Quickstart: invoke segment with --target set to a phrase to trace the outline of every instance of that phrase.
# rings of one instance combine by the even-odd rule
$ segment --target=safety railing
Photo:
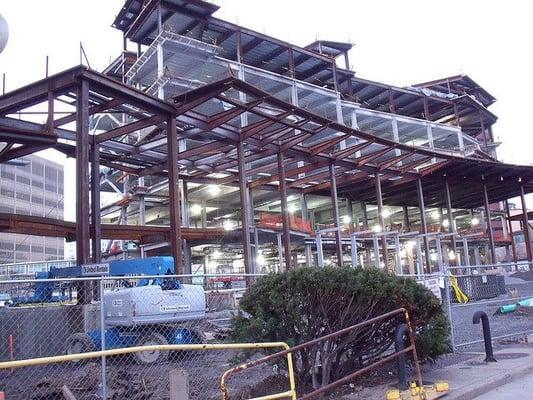
[[[0,362],[0,370],[13,370],[17,368],[32,367],[52,364],[56,363],[77,362],[81,360],[96,359],[105,359],[106,357],[117,356],[146,352],[179,351],[205,351],[228,350],[253,350],[282,348],[286,357],[290,385],[291,389],[283,394],[281,397],[267,397],[271,399],[289,397],[296,400],[294,373],[291,353],[288,345],[283,342],[268,342],[264,343],[237,343],[215,344],[191,344],[159,345],[139,346],[97,351],[46,357]],[[102,378],[103,398],[107,398],[107,390],[105,369],[102,369]],[[225,388],[222,379],[221,388],[224,393]],[[260,400],[258,398],[249,400]]]
[[[352,334],[365,327],[399,316],[403,315],[407,328],[407,332],[410,344],[409,346],[385,356],[370,364],[335,381],[320,387],[299,397],[296,397],[296,389],[292,385],[289,391],[265,396],[260,399],[277,399],[289,397],[300,400],[315,398],[319,395],[325,393],[351,381],[355,378],[391,361],[407,353],[411,352],[413,356],[416,381],[420,388],[423,386],[421,372],[417,352],[415,345],[414,334],[410,318],[407,309],[400,308],[381,315],[321,337],[295,346],[290,348],[249,362],[235,367],[228,370],[223,374],[221,381],[221,386],[223,394],[223,400],[230,400],[227,383],[229,377],[237,373],[291,354],[295,356],[301,351],[321,344],[332,339],[336,339],[345,334]]]

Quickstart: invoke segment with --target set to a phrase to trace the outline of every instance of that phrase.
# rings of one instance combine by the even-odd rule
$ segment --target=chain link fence
[[[449,281],[448,285],[450,292],[448,310],[450,315],[451,331],[454,348],[458,351],[478,350],[483,348],[483,337],[481,325],[473,325],[473,316],[476,311],[482,311],[486,313],[490,322],[492,339],[497,343],[524,341],[527,335],[533,334],[533,308],[522,306],[514,307],[518,303],[533,297],[533,273],[529,272],[530,265],[526,263],[510,263],[492,265],[447,267],[444,279]],[[506,306],[511,306],[510,309],[501,309]]]
[[[239,311],[239,301],[247,285],[252,284],[258,275],[195,275],[179,276],[166,275],[149,277],[90,278],[0,281],[0,295],[3,300],[0,307],[0,362],[150,345],[217,343],[230,344],[229,330],[232,317]],[[109,398],[114,399],[169,399],[170,392],[186,395],[188,399],[219,399],[221,375],[242,360],[242,350],[225,348],[214,350],[166,351],[154,350],[94,359],[18,368],[11,370],[0,369],[0,388],[10,400],[35,399],[63,399],[64,385],[79,399]],[[245,393],[252,384],[268,380],[275,372],[270,364],[244,372],[231,381],[230,390],[234,394]],[[92,291],[96,301],[82,305],[77,304],[78,293]],[[258,350],[248,350],[254,358],[261,355]]]

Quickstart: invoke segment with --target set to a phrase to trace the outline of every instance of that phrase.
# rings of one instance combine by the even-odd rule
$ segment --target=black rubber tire
[[[147,364],[159,363],[163,362],[167,360],[169,356],[169,351],[155,350],[157,351],[150,351],[138,352],[134,354],[138,363],[146,365]],[[153,332],[142,337],[137,344],[137,346],[160,345],[168,345],[168,341],[161,333]]]
[[[96,351],[95,345],[89,335],[85,333],[75,333],[68,337],[66,343],[67,343],[66,350],[66,355],[83,353]],[[77,360],[72,360],[72,362],[79,363],[84,363],[89,361],[89,359],[79,359]]]

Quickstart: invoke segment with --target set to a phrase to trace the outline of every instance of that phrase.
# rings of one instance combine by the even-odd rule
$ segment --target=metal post
[[[403,271],[402,269],[401,260],[400,244],[400,240],[398,234],[396,234],[395,237],[395,241],[396,261],[396,271],[398,275],[401,275]]]
[[[421,178],[417,178],[416,182],[418,199],[420,213],[422,232],[424,234],[423,238],[426,262],[426,272],[429,273],[431,269],[431,264],[429,248],[429,244],[427,234],[428,233],[424,201],[424,198],[422,185]]]
[[[523,185],[520,185],[520,195],[522,208],[523,222],[523,228],[524,238],[526,246],[527,258],[528,262],[530,263],[529,268],[532,269],[531,263],[533,260],[531,248],[531,242],[529,233],[529,229],[528,216],[524,190]]]
[[[374,261],[376,270],[377,269],[380,269],[380,265],[379,246],[378,239],[377,235],[374,235],[373,238],[373,244],[375,261]]]
[[[336,183],[335,168],[334,164],[330,164],[329,168],[330,172],[330,185],[331,191],[332,211],[334,223],[336,228],[335,232],[336,240],[336,247],[337,263],[339,267],[343,266],[342,240],[339,212]]]
[[[514,239],[513,230],[512,224],[510,211],[509,204],[508,200],[505,200],[506,211],[508,224],[509,228],[509,233],[511,237],[511,241],[513,257],[513,262],[516,263],[517,261],[517,256],[516,247]]]
[[[408,208],[407,206],[403,206],[404,227],[404,228],[407,232],[410,231],[410,222]]]
[[[242,239],[244,259],[245,273],[248,274],[252,271],[251,250],[250,235],[249,212],[249,207],[246,177],[246,169],[245,162],[244,145],[241,140],[237,145],[238,164],[239,188],[241,212],[242,232]]]
[[[367,229],[369,228],[368,223],[368,214],[365,202],[361,202],[362,215],[363,221],[363,230]],[[366,244],[365,242],[366,263],[368,268],[371,264],[371,254],[370,250]]]
[[[378,219],[382,232],[385,232],[385,222],[383,214],[383,202],[382,197],[381,178],[378,172],[375,175],[375,185],[377,202],[378,212]],[[382,252],[385,270],[388,271],[388,258],[387,243],[386,236],[383,235],[381,238]]]
[[[76,260],[78,265],[84,264],[88,262],[90,253],[89,244],[90,229],[89,220],[89,143],[89,117],[88,113],[89,103],[89,85],[87,81],[82,79],[78,87],[76,103],[76,210]],[[91,300],[92,292],[90,289],[90,282],[81,282],[78,287],[78,304],[88,304]]]
[[[455,353],[455,335],[453,327],[453,319],[451,303],[452,301],[451,295],[450,274],[448,268],[444,264],[443,268],[444,280],[444,293],[445,297],[444,300],[446,303],[446,311],[450,325],[450,339],[451,351]]]
[[[456,238],[455,235],[456,230],[455,225],[455,221],[453,217],[450,188],[449,183],[445,178],[444,183],[445,196],[446,200],[447,215],[449,226],[448,232],[455,234],[451,236],[452,242],[452,249],[455,254],[457,250]]]
[[[285,265],[287,271],[291,268],[290,241],[290,221],[288,208],[287,203],[286,185],[285,174],[285,169],[283,161],[283,155],[280,150],[278,152],[277,159],[278,163],[279,183],[279,187],[281,202],[281,206],[283,226],[283,238]]]
[[[494,362],[498,361],[494,358],[492,342],[489,319],[486,313],[482,311],[476,311],[473,316],[473,324],[478,324],[482,322],[485,349],[486,355],[485,362]]]
[[[490,206],[487,189],[486,182],[483,182],[483,187],[484,205],[486,217],[489,240],[490,251],[491,255],[491,259],[490,263],[495,264],[496,262],[496,256],[494,240],[492,223],[491,218]]]
[[[282,237],[281,233],[279,233],[276,235],[277,239],[278,253],[279,261],[279,265],[278,272],[280,272],[282,268],[283,262],[283,252]]]
[[[441,239],[438,235],[435,239],[436,244],[435,242],[437,253],[437,261],[439,272],[442,273],[443,271],[443,259],[441,243]]]
[[[462,238],[463,247],[464,257],[465,258],[463,262],[465,266],[470,266],[469,249],[468,245],[468,241],[466,237]]]
[[[176,274],[183,274],[181,239],[181,229],[180,196],[178,184],[179,177],[178,158],[178,141],[176,129],[176,120],[174,116],[169,116],[167,120],[167,142],[168,162],[169,164],[168,171],[170,207],[170,235],[171,253],[174,258],[175,268]]]
[[[398,373],[399,389],[404,390],[408,389],[408,386],[406,370],[406,353],[398,354],[397,363]],[[395,331],[395,352],[399,352],[405,349],[405,338],[407,335],[408,328],[407,324],[403,323],[403,324],[398,325]]]
[[[317,260],[318,268],[323,268],[324,266],[323,253],[322,245],[322,241],[320,232],[317,231],[316,236],[317,257]]]
[[[101,260],[101,225],[100,202],[100,149],[99,144],[95,141],[96,136],[92,136],[91,167],[91,225],[92,253],[92,261],[98,264]]]
[[[89,87],[87,81],[82,80],[78,90],[76,115],[77,119],[76,126],[76,184],[77,188],[76,193],[76,235],[77,241],[76,245],[77,251],[77,261],[79,265],[87,262],[89,254],[88,241],[88,234],[89,230],[87,226],[89,219],[89,186],[88,188],[89,176],[88,166],[89,160],[89,137],[88,130],[89,126],[88,111],[88,101]]]
[[[104,289],[105,287],[104,282],[104,278],[100,278],[99,285],[100,311],[100,318],[101,350],[106,350],[106,334],[105,321],[104,298]],[[107,400],[107,385],[106,362],[106,357],[102,355],[101,360],[101,368],[102,398]]]
[[[313,262],[312,259],[312,251],[311,244],[306,244],[305,247],[305,251],[306,265],[308,268],[312,267]]]
[[[424,272],[422,257],[422,251],[421,247],[420,238],[418,235],[416,238],[416,242],[417,262],[417,273],[418,275],[422,275]]]
[[[351,253],[352,268],[356,268],[358,265],[357,243],[356,238],[354,232],[350,235]]]

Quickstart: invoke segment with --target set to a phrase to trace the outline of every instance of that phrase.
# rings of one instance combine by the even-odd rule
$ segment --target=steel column
[[[449,226],[448,232],[455,234],[451,236],[452,242],[452,249],[455,254],[456,252],[456,246],[457,248],[455,233],[456,232],[455,223],[453,216],[450,189],[447,177],[444,181],[445,198],[446,200],[447,215]]]
[[[487,224],[487,227],[489,239],[489,243],[491,255],[491,263],[496,264],[496,256],[494,240],[493,230],[491,218],[490,205],[488,196],[487,187],[485,182],[483,182],[483,189],[484,205]]]
[[[526,245],[527,259],[530,263],[533,261],[532,253],[531,248],[531,242],[529,232],[529,227],[527,209],[524,190],[523,185],[520,185],[520,195],[522,208],[523,222],[523,228],[524,238]],[[530,264],[529,269],[532,269],[532,265]]]
[[[352,268],[356,268],[358,266],[358,262],[357,243],[355,233],[351,233],[350,238],[351,250],[351,254]]]
[[[245,273],[251,273],[252,268],[250,235],[249,212],[249,207],[247,182],[244,148],[244,143],[240,140],[237,146],[238,164],[239,184],[239,188],[241,211],[242,233],[242,239],[244,259]]]
[[[335,233],[336,241],[336,245],[337,263],[339,267],[343,267],[342,241],[341,228],[339,214],[338,202],[336,182],[335,169],[334,164],[330,164],[329,168],[330,172],[330,185],[331,191],[332,211],[334,223],[336,228]]]
[[[430,274],[431,266],[429,243],[427,235],[428,232],[427,227],[426,215],[425,210],[424,198],[422,185],[421,178],[417,178],[416,182],[418,199],[419,206],[420,212],[421,224],[423,236],[425,254],[426,262],[426,272]]]
[[[514,239],[513,230],[510,211],[509,204],[508,200],[505,200],[506,211],[509,230],[509,233],[511,237],[511,242],[513,257],[513,262],[515,262],[516,263],[518,258],[517,257],[516,247]]]
[[[98,264],[101,260],[101,225],[100,202],[100,147],[93,135],[92,140],[91,163],[91,230],[92,252],[92,261]]]
[[[375,175],[375,185],[377,202],[378,212],[378,219],[380,227],[382,232],[385,232],[385,222],[383,214],[383,202],[382,197],[381,178],[378,172]],[[388,272],[388,259],[387,242],[386,237],[384,234],[381,238],[382,254],[384,262],[384,267]]]
[[[279,180],[279,186],[281,205],[283,228],[283,241],[284,251],[285,265],[287,271],[291,268],[290,241],[290,221],[288,208],[287,203],[286,183],[285,174],[285,169],[283,159],[283,155],[280,149],[277,155],[278,168]]]
[[[169,164],[168,169],[170,208],[170,234],[171,254],[174,258],[175,270],[175,274],[183,274],[184,272],[182,261],[181,221],[180,202],[179,179],[178,156],[178,139],[176,129],[176,120],[174,116],[169,116],[167,120],[167,140],[168,162]]]
[[[89,170],[89,116],[88,112],[89,104],[89,83],[85,80],[81,80],[78,89],[76,104],[76,257],[78,265],[84,264],[89,261]]]

